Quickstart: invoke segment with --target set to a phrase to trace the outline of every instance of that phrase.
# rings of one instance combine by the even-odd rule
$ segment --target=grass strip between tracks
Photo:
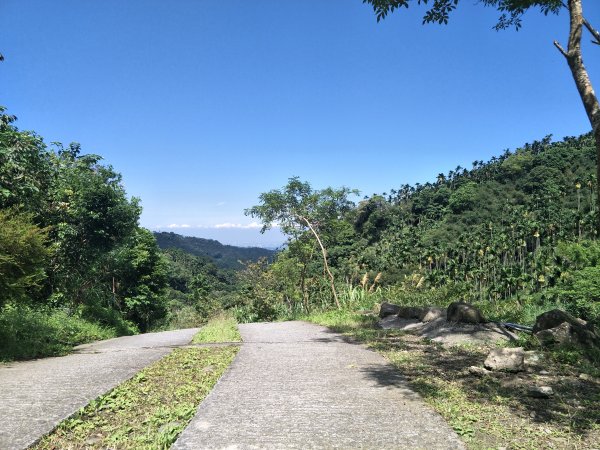
[[[239,333],[236,320],[232,317],[222,313],[211,318],[206,325],[205,324],[194,337],[192,342],[197,344],[202,343],[238,342],[242,341],[240,333]]]
[[[239,347],[214,347],[210,348],[187,348],[177,349],[164,358],[143,370],[108,393],[94,400],[71,418],[64,421],[49,435],[43,438],[33,449],[77,449],[84,448],[155,449],[168,449],[187,425],[194,415],[199,404],[208,394],[235,357]]]

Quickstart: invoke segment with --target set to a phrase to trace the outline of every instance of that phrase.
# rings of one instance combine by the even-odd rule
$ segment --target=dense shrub
[[[0,309],[0,361],[19,359],[28,359],[46,356],[54,356],[64,354],[74,346],[96,340],[114,338],[118,334],[113,330],[88,321],[76,315],[72,315],[63,310],[46,308],[38,309],[22,305],[6,305]]]
[[[16,209],[0,210],[0,306],[10,301],[21,302],[38,297],[41,282],[46,278],[45,265],[48,255],[48,251],[45,245],[46,231],[41,229],[32,223],[30,215],[18,213]]]

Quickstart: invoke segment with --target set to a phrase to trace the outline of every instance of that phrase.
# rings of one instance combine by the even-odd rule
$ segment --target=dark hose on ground
[[[533,327],[526,326],[512,323],[500,322],[499,324],[504,327],[510,329],[518,331],[526,332],[527,333],[533,333]]]

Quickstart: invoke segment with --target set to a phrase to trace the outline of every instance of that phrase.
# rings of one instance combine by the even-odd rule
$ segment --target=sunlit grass
[[[113,328],[104,327],[62,310],[54,309],[36,309],[25,306],[18,306],[6,305],[0,309],[0,361],[6,361],[63,355],[68,353],[77,345],[98,340],[113,338],[118,335]]]
[[[232,317],[223,313],[210,319],[208,323],[202,327],[200,331],[195,335],[192,341],[194,343],[212,343],[235,342],[241,342],[241,336],[239,332],[236,320]]]
[[[32,448],[38,450],[73,449],[85,448],[90,449],[168,449],[192,418],[200,402],[205,398],[236,355],[238,347],[224,347],[176,349],[173,353],[140,372],[132,378],[106,394],[93,401],[73,417],[62,422],[57,429]]]

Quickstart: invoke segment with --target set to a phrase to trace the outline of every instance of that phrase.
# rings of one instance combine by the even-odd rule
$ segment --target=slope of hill
[[[154,232],[158,244],[161,249],[175,248],[183,250],[195,256],[203,256],[211,258],[217,266],[223,268],[238,269],[242,267],[242,262],[249,261],[256,261],[261,258],[265,258],[272,259],[276,251],[258,247],[240,247],[222,244],[215,240],[188,236],[184,236],[171,232]]]
[[[456,299],[493,302],[499,307],[501,301],[513,298],[520,301],[531,296],[541,303],[549,299],[573,305],[571,312],[589,320],[600,320],[596,283],[599,279],[597,220],[595,165],[595,148],[592,134],[552,142],[550,136],[493,158],[489,162],[475,161],[471,170],[458,167],[447,174],[440,173],[434,183],[405,185],[387,194],[375,195],[362,201],[346,218],[344,233],[327,237],[332,266],[340,278],[352,280],[357,284],[366,276],[371,279],[379,273],[383,284],[423,291],[445,288]]]
[[[445,304],[455,299],[492,305],[498,317],[518,321],[525,317],[511,314],[515,311],[525,311],[523,304],[528,302],[529,320],[539,308],[559,306],[584,319],[600,323],[600,242],[596,233],[598,208],[596,200],[595,145],[590,133],[553,142],[550,136],[512,151],[508,150],[487,162],[476,160],[471,170],[458,166],[447,173],[439,173],[434,182],[402,186],[387,193],[367,197],[344,214],[335,213],[321,221],[320,237],[327,247],[328,262],[342,296],[353,301],[381,287],[389,298],[406,298],[405,303]],[[307,310],[313,305],[331,304],[330,292],[324,287],[322,259],[317,245],[308,231],[289,244],[279,255],[274,270],[255,293],[273,304],[273,298],[279,298],[282,304],[302,301]]]

